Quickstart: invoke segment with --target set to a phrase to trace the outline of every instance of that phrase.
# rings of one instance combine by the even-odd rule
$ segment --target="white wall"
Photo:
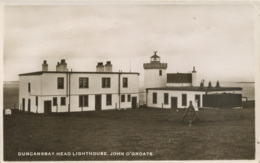
[[[145,69],[144,71],[145,77],[144,81],[145,85],[144,83],[145,88],[149,88],[164,87],[166,86],[166,69]],[[159,70],[162,70],[162,76],[159,75]]]
[[[41,80],[42,84],[42,95],[49,95],[60,96],[64,96],[66,95],[67,87],[67,77],[66,73],[43,73]],[[64,79],[64,89],[58,89],[57,82],[57,81],[59,77],[63,77]]]
[[[31,112],[36,112],[36,96],[37,96],[41,95],[42,91],[41,86],[41,76],[39,75],[34,75],[32,76],[19,76],[19,109],[22,110],[22,100],[24,97],[25,101],[25,111],[28,111],[28,99],[30,99],[31,103]],[[28,83],[31,83],[31,90],[29,93],[28,90]]]
[[[137,93],[138,95],[139,91],[139,75],[138,75],[122,74],[121,77],[121,93]],[[128,86],[127,88],[123,88],[123,78],[124,78],[127,77],[128,79]]]
[[[153,107],[162,108],[162,104],[163,104],[163,108],[171,108],[171,97],[177,97],[177,107],[180,108],[186,108],[189,106],[189,102],[192,101],[193,106],[195,103],[195,95],[200,95],[200,103],[202,107],[203,102],[202,95],[206,93],[205,92],[197,91],[198,92],[192,91],[179,91],[161,90],[149,90],[148,93],[148,97],[147,106],[149,107]],[[186,106],[182,106],[182,94],[186,94],[187,96],[187,104]],[[166,106],[164,103],[164,93],[168,93],[169,94],[168,98],[168,103]],[[153,104],[153,93],[156,92],[157,94],[157,104]]]
[[[71,87],[70,92],[71,92],[71,96],[70,100],[68,96],[69,90],[67,90],[69,83],[67,79],[69,76],[66,75],[66,73],[45,73],[42,75],[24,76],[20,76],[19,89],[19,102],[22,107],[22,98],[26,98],[25,105],[25,109],[27,112],[28,104],[28,99],[31,98],[31,112],[37,113],[44,113],[44,101],[48,101],[51,100],[52,104],[52,112],[68,112],[68,105],[70,101],[70,112],[79,111],[84,111],[95,110],[95,95],[100,94],[102,95],[102,110],[110,109],[114,109],[119,107],[118,86],[119,79],[118,81],[119,74],[83,73],[73,73],[70,78],[71,79],[70,83]],[[125,94],[125,102],[120,102],[121,108],[131,108],[132,103],[127,101],[127,95],[130,94],[131,96],[131,101],[133,96],[137,97],[137,104],[139,101],[139,74],[120,74],[121,81],[120,88],[121,94]],[[79,107],[79,95],[88,95],[89,100],[88,101],[89,104],[88,107]],[[89,77],[89,88],[79,88],[79,77]],[[110,88],[102,88],[102,77],[106,77],[110,78]],[[64,89],[57,89],[57,81],[58,77],[64,77]],[[112,94],[112,105],[106,106],[106,94]],[[123,89],[123,80],[124,76],[128,78],[128,87]],[[66,97],[66,105],[62,106],[60,104],[60,97]],[[57,97],[57,102],[58,106],[53,106],[53,97]],[[28,93],[28,85],[29,81],[31,84],[31,94]],[[35,102],[35,96],[38,96],[38,107],[36,107]]]
[[[209,94],[218,94],[229,93],[236,94],[240,94],[243,92],[239,91],[210,91],[206,93]]]
[[[118,93],[118,74],[86,74],[80,73],[76,74],[74,72],[71,76],[71,95],[88,94],[99,94],[114,93]],[[81,77],[88,77],[89,83],[89,88],[79,88],[79,78]],[[103,77],[108,78],[110,78],[110,82],[111,86],[110,88],[102,88],[102,79]]]
[[[183,87],[192,86],[192,84],[190,83],[167,83],[166,86],[173,87]]]

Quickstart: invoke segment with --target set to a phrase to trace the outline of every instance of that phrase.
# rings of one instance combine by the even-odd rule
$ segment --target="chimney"
[[[103,62],[98,62],[97,66],[96,67],[96,71],[99,72],[104,72],[104,67]]]
[[[211,81],[209,81],[208,86],[208,88],[212,88]]]
[[[67,67],[67,63],[66,63],[65,59],[62,59],[60,65],[60,71],[68,71]]]
[[[219,81],[217,81],[216,86],[216,88],[220,88],[220,84]]]
[[[105,72],[112,72],[112,66],[111,61],[107,61],[105,66],[104,69]]]
[[[59,62],[57,62],[56,69],[56,71],[60,71],[60,66]]]
[[[200,87],[201,88],[205,87],[204,86],[204,84],[201,80]]]
[[[67,67],[67,63],[66,63],[65,59],[62,59],[60,63],[58,62],[56,67],[56,71],[64,71],[62,72],[67,71],[68,71]]]
[[[42,71],[48,71],[48,65],[46,60],[45,59],[42,65]]]
[[[193,67],[192,76],[192,86],[196,86],[197,84],[197,77],[196,73],[195,66]]]

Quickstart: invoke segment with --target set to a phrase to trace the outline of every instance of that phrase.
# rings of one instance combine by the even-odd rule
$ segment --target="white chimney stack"
[[[42,65],[42,71],[48,71],[48,65],[46,60],[45,59]]]
[[[96,71],[99,72],[104,72],[104,67],[103,62],[98,62],[97,66],[96,67]]]
[[[111,61],[107,61],[105,67],[104,71],[107,72],[112,72],[112,66]]]

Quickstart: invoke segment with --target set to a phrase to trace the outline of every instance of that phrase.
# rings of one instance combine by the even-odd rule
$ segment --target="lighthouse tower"
[[[143,68],[144,66],[145,73],[144,71],[145,76],[144,80],[144,87],[147,88],[165,87],[166,85],[166,75],[167,63],[160,63],[160,58],[157,54],[156,55],[157,51],[155,51],[153,56],[150,59],[150,63],[144,63]]]

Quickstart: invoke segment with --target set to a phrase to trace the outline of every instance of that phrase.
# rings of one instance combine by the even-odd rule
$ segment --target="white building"
[[[48,65],[45,60],[42,66],[42,71],[23,74],[19,74],[19,99],[20,109],[27,112],[40,113],[63,112],[78,112],[83,111],[115,109],[126,108],[134,108],[138,107],[139,95],[139,73],[121,72],[112,72],[112,65],[109,61],[104,66],[102,62],[97,64],[97,72],[76,72],[68,71],[66,62],[63,59],[56,67],[56,71],[48,71]]]
[[[10,109],[4,109],[4,114],[7,115],[11,115],[12,114],[12,110]]]
[[[241,107],[242,101],[242,96],[241,94],[242,88],[238,87],[220,87],[219,82],[214,88],[209,82],[209,86],[205,87],[202,81],[199,86],[197,80],[195,67],[193,67],[193,71],[189,73],[167,73],[167,63],[160,63],[160,57],[155,53],[151,58],[150,63],[144,63],[145,75],[146,101],[147,107],[168,108],[187,108],[190,100],[194,106],[203,107]]]

